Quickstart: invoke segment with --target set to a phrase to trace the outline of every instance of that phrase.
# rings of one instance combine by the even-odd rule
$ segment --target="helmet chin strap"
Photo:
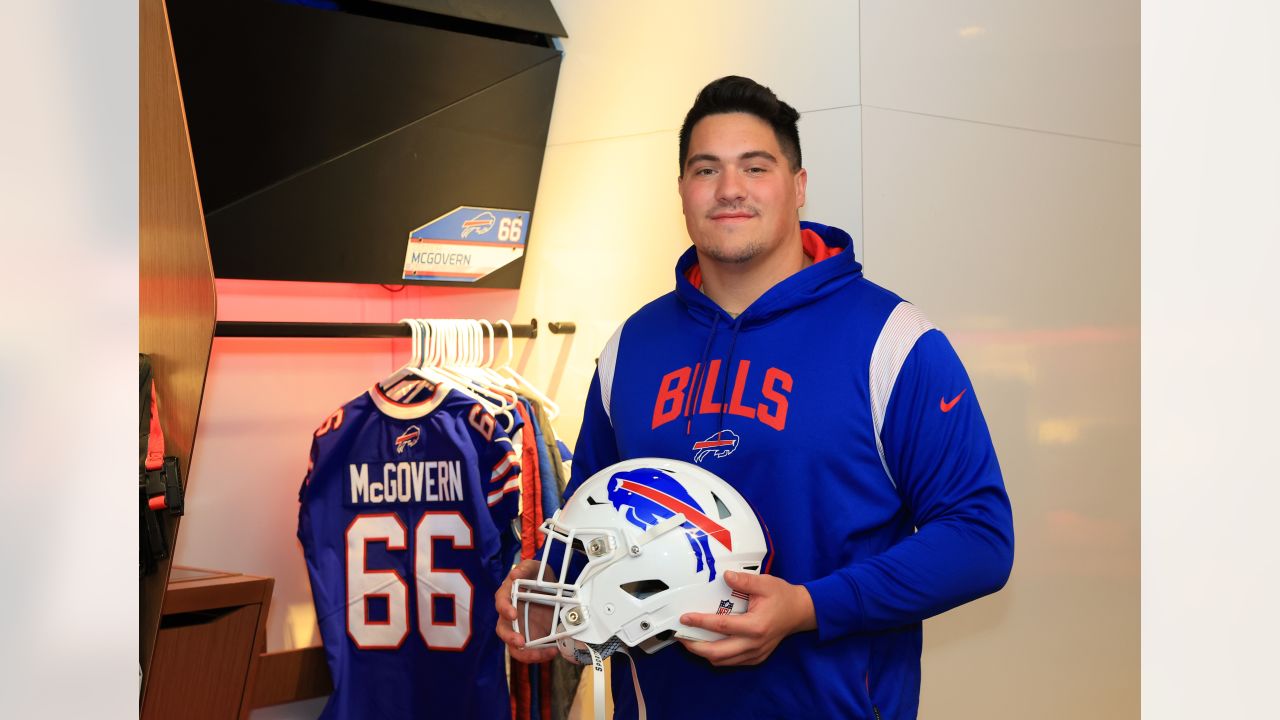
[[[613,636],[602,644],[582,643],[588,650],[574,647],[574,659],[580,664],[590,664],[593,669],[593,696],[595,716],[596,720],[607,720],[605,712],[605,682],[604,659],[616,653],[620,653],[628,657],[636,697],[639,720],[647,720],[647,713],[634,660],[617,636]],[[639,555],[643,547],[668,532],[685,524],[687,520],[684,514],[677,513],[660,521],[641,534],[629,551],[632,555]]]
[[[582,664],[590,663],[593,669],[593,691],[594,711],[596,720],[607,720],[605,712],[605,682],[604,659],[616,653],[620,653],[627,656],[631,669],[634,690],[636,695],[639,720],[646,720],[647,714],[634,660],[618,638],[614,636],[604,643],[600,644],[583,643],[588,649],[574,648],[575,659]]]

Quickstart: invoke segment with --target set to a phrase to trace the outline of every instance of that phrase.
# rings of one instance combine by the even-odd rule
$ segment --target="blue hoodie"
[[[1002,588],[1008,577],[1014,552],[1011,509],[988,430],[968,376],[947,339],[910,304],[864,278],[847,233],[837,228],[801,222],[805,251],[816,262],[772,287],[735,319],[702,294],[696,253],[692,246],[676,264],[676,289],[646,305],[624,323],[603,350],[589,393],[566,497],[596,471],[626,458],[653,456],[696,462],[734,485],[758,511],[775,545],[770,574],[807,588],[814,602],[818,630],[790,635],[757,667],[716,668],[676,644],[653,655],[634,653],[650,718],[916,718],[919,698],[922,620]],[[617,718],[636,717],[636,702],[625,660],[617,660],[612,677]]]

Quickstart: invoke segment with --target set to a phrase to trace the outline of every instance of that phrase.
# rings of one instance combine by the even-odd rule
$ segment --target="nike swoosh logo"
[[[940,398],[940,410],[944,413],[950,412],[967,391],[967,388],[960,392],[955,398],[948,402]]]

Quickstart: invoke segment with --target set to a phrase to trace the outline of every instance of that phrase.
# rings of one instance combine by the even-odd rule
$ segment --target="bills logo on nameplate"
[[[407,280],[426,280],[460,282],[475,282],[523,256],[526,245],[525,239],[530,217],[529,211],[461,206],[409,232],[403,278]]]

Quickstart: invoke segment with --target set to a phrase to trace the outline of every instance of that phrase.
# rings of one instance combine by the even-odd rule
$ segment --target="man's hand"
[[[507,577],[495,594],[495,604],[499,616],[496,629],[498,637],[506,644],[513,659],[529,664],[546,662],[561,654],[555,645],[525,650],[525,641],[522,633],[513,629],[513,622],[524,615],[522,607],[519,612],[511,600],[511,589],[516,579],[533,579],[536,575],[540,564],[538,560],[530,559],[521,562],[510,571]],[[544,637],[550,630],[552,610],[549,606],[533,603],[529,609],[530,636],[534,638]]]
[[[724,639],[710,642],[681,639],[681,643],[692,653],[706,659],[716,666],[754,665],[764,661],[785,637],[796,632],[817,629],[816,618],[812,600],[806,588],[791,584],[777,577],[725,571],[725,579],[730,588],[750,595],[748,612],[738,615],[721,615],[705,613],[686,613],[680,617],[681,623],[726,635]]]

